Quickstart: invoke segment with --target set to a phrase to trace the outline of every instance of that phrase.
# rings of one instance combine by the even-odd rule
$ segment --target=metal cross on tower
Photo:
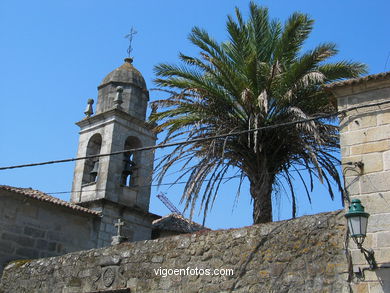
[[[123,37],[129,40],[129,45],[127,51],[129,59],[130,57],[131,59],[131,53],[133,49],[132,46],[132,44],[133,36],[138,33],[137,32],[133,27],[131,27],[130,32]]]

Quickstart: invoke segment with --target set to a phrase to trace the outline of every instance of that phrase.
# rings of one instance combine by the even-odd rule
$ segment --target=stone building
[[[39,258],[60,255],[73,251],[93,248],[97,247],[97,230],[101,215],[97,212],[47,195],[39,191],[28,188],[18,188],[2,185],[0,188],[0,275],[4,265],[13,260],[18,259],[26,259]]]
[[[340,140],[345,186],[349,201],[355,198],[360,199],[370,216],[368,220],[367,237],[363,244],[365,248],[373,249],[378,266],[375,270],[368,270],[368,265],[366,259],[351,239],[348,245],[352,258],[353,271],[359,272],[359,268],[364,274],[364,280],[354,279],[352,286],[354,292],[390,292],[390,72],[386,72],[361,78],[344,81],[327,86],[329,90],[337,101],[339,111],[358,106],[359,108],[348,112],[340,118]]]
[[[76,161],[71,198],[71,202],[66,202],[30,188],[19,188],[4,185],[0,186],[0,275],[5,264],[16,259],[29,259],[59,255],[75,251],[104,247],[110,245],[113,237],[121,230],[120,240],[135,241],[151,239],[152,235],[164,235],[168,232],[173,235],[185,233],[182,229],[173,229],[169,219],[188,225],[185,219],[170,218],[153,226],[152,222],[161,217],[149,212],[150,188],[154,157],[153,151],[131,152],[122,152],[126,150],[155,145],[156,137],[145,120],[149,96],[144,79],[141,74],[132,64],[132,59],[126,58],[124,63],[106,76],[98,87],[98,96],[95,116],[92,109],[93,100],[89,100],[85,118],[76,123],[80,128],[80,134],[77,157],[88,157],[85,159]],[[96,157],[96,155],[123,151],[117,155]],[[193,225],[192,232],[202,228]]]

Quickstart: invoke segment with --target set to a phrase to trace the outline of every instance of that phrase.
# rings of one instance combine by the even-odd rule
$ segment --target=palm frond
[[[157,87],[170,97],[152,102],[159,107],[150,117],[150,121],[157,124],[154,131],[166,133],[162,143],[168,143],[180,138],[194,139],[240,131],[250,131],[240,135],[176,146],[160,160],[156,167],[159,184],[173,165],[182,164],[182,171],[177,180],[186,180],[182,200],[186,209],[193,215],[196,204],[199,200],[204,220],[218,195],[219,188],[230,169],[241,173],[238,186],[239,190],[244,179],[248,179],[254,206],[254,222],[270,221],[272,217],[272,187],[283,189],[286,182],[291,195],[292,215],[296,216],[298,195],[294,190],[292,171],[296,170],[299,178],[303,183],[309,202],[316,178],[327,185],[330,197],[334,199],[333,182],[341,189],[341,181],[337,169],[338,159],[332,154],[339,149],[338,132],[331,119],[324,119],[261,131],[257,128],[306,119],[322,113],[330,113],[336,108],[330,102],[323,88],[324,84],[334,81],[358,76],[366,72],[365,64],[349,61],[326,62],[338,53],[334,43],[324,43],[302,54],[302,47],[313,28],[313,20],[305,14],[295,13],[282,25],[279,20],[270,18],[268,10],[251,1],[247,20],[237,8],[234,16],[228,16],[226,26],[228,41],[219,43],[203,29],[194,26],[189,36],[190,42],[200,50],[198,58],[179,53],[180,64],[160,64],[155,67]],[[308,183],[297,167],[307,169]]]

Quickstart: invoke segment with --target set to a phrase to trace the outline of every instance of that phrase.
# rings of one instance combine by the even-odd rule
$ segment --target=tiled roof
[[[340,87],[358,84],[365,82],[367,82],[373,80],[382,80],[389,79],[390,77],[390,71],[386,72],[384,72],[376,74],[364,76],[364,77],[357,78],[345,80],[337,82],[332,83],[324,86],[327,89],[332,89]]]
[[[168,231],[173,231],[183,233],[190,233],[202,230],[209,229],[188,219],[185,218],[181,215],[174,213],[173,213],[156,220],[152,221],[153,229],[156,229]]]
[[[35,190],[31,188],[21,188],[4,185],[0,185],[0,191],[3,190],[13,192],[24,196],[29,198],[46,202],[59,206],[62,206],[77,211],[94,215],[100,215],[100,213],[96,211],[82,207],[78,205],[67,202],[57,198],[53,197],[38,190]]]

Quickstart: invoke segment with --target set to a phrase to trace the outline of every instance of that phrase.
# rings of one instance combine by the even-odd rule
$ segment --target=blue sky
[[[203,27],[220,42],[226,39],[225,25],[226,15],[234,13],[234,7],[238,6],[246,15],[248,11],[248,1],[219,0],[207,1],[146,0],[140,1],[102,1],[98,0],[34,1],[1,0],[0,8],[0,166],[4,166],[74,157],[77,151],[78,128],[74,123],[82,119],[87,99],[97,97],[97,86],[106,74],[122,64],[122,59],[126,57],[127,41],[124,36],[133,25],[138,32],[134,39],[134,64],[142,73],[149,88],[153,88],[153,66],[162,62],[176,62],[179,51],[191,55],[199,53],[189,42],[186,37],[194,25]],[[367,63],[371,74],[390,70],[390,40],[388,18],[389,2],[384,0],[370,1],[275,1],[258,1],[269,8],[271,15],[284,20],[295,11],[307,12],[315,21],[315,28],[305,48],[309,49],[322,42],[335,42],[341,52],[335,60],[346,59]],[[48,192],[71,191],[74,163],[62,164],[4,171],[0,171],[0,184],[33,188]],[[236,182],[230,182],[221,189],[217,201],[206,222],[208,226],[215,229],[250,225],[252,211],[248,190],[245,185],[237,204],[233,209]],[[298,184],[298,216],[341,208],[340,199],[332,202],[324,189],[317,184],[313,196],[313,204],[309,206],[302,189]],[[151,211],[163,215],[169,212],[155,196],[160,191],[166,192],[173,203],[180,208],[179,201],[183,185],[178,185],[169,189],[165,186],[152,188]],[[291,214],[289,196],[283,193],[275,204],[275,220],[289,218]],[[151,101],[159,97],[158,92],[151,92]],[[69,199],[69,194],[57,195],[63,199]],[[161,156],[164,151],[157,151],[157,157]],[[171,182],[172,178],[167,178],[166,182]]]

